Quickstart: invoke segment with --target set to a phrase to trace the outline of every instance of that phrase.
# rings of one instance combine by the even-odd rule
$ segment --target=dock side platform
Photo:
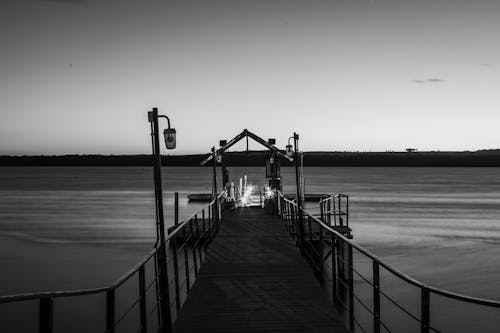
[[[267,214],[263,208],[236,208],[225,214],[218,234],[208,248],[208,252],[197,279],[174,325],[174,332],[347,332],[340,316],[315,278],[311,270],[291,239],[278,217]]]

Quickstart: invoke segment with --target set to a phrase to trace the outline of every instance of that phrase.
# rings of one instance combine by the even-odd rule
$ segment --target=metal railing
[[[168,282],[170,299],[165,302],[173,323],[197,276],[200,266],[204,259],[207,247],[219,230],[222,213],[232,206],[224,191],[204,209],[197,212],[172,228],[164,244],[159,244],[134,267],[110,285],[103,287],[91,289],[64,291],[42,292],[4,296],[0,297],[0,311],[8,311],[5,306],[33,301],[38,303],[38,333],[51,333],[57,330],[67,332],[69,328],[73,332],[79,331],[86,332],[91,331],[84,327],[58,327],[54,324],[56,315],[54,304],[57,299],[65,299],[82,296],[94,295],[103,297],[105,304],[105,319],[102,323],[102,329],[92,331],[111,333],[119,331],[147,333],[156,331],[160,325],[159,307],[162,301],[158,289],[158,277],[157,270],[159,253],[162,245],[166,246],[167,254],[166,264],[169,276]],[[0,321],[0,331],[5,332],[18,332],[23,331],[17,327],[23,322],[8,323]],[[126,292],[131,288],[138,293],[134,299],[128,302],[117,300],[118,292]],[[23,313],[18,320],[26,321],[28,316]],[[170,328],[172,323],[168,323],[165,327]],[[98,306],[98,304],[88,304],[88,306]],[[135,284],[130,286],[131,281]],[[15,312],[10,315],[16,316]]]
[[[412,322],[415,327],[414,331],[426,332],[441,332],[432,321],[431,312],[431,298],[439,296],[450,302],[478,305],[494,309],[500,309],[500,301],[470,297],[427,285],[399,271],[370,252],[352,241],[329,225],[327,214],[322,214],[319,218],[301,208],[294,202],[285,198],[279,191],[272,211],[277,212],[290,235],[294,239],[322,286],[328,290],[332,301],[344,316],[346,326],[352,332],[358,331],[378,333],[382,330],[387,332],[402,331],[401,327],[391,327],[389,317],[393,311],[399,311],[405,323],[404,331],[409,333]],[[414,295],[410,298],[413,304],[405,304],[394,295],[393,291],[397,282],[414,288]],[[337,197],[330,197],[320,202],[322,212],[327,204]],[[386,288],[382,287],[381,271],[385,272]],[[493,323],[498,323],[500,311],[492,317]],[[382,307],[392,307],[391,312]],[[448,306],[456,307],[460,304],[453,304]],[[453,321],[459,318],[445,318]],[[361,292],[367,287],[369,292]],[[364,289],[362,284],[366,284]]]
[[[328,226],[349,227],[349,197],[344,194],[336,194],[323,199],[319,201],[320,211],[320,216],[322,221],[326,222]]]

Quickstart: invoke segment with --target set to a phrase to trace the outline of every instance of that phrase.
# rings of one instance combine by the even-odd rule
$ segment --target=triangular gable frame
[[[276,147],[260,137],[244,128],[244,130],[232,139],[225,145],[216,150],[216,154],[222,153],[238,142],[242,139],[246,137],[250,137],[251,138],[258,143],[259,143],[275,153],[291,162],[294,160],[290,157],[283,153]],[[206,159],[201,162],[202,166],[212,160],[214,154],[210,154]]]

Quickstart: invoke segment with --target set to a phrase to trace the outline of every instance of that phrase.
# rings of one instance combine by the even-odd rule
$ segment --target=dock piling
[[[373,261],[373,333],[380,333],[380,280],[379,265],[377,261]]]
[[[39,333],[53,333],[53,298],[41,298],[39,302]]]
[[[115,289],[111,289],[106,292],[106,333],[114,333],[115,331],[114,325],[115,321]]]
[[[139,273],[139,295],[140,299],[139,303],[140,319],[139,317],[140,323],[140,333],[147,333],[147,324],[146,301],[146,291],[145,270],[144,265],[140,265],[138,273]]]

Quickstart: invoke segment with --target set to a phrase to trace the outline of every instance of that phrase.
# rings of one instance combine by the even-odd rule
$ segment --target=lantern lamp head
[[[218,154],[217,153],[216,158],[217,163],[222,163],[222,154]]]
[[[176,147],[176,130],[173,128],[169,128],[164,130],[164,137],[167,150],[168,149],[175,149]]]
[[[292,145],[287,145],[286,148],[286,154],[288,157],[292,157],[293,155],[293,150]]]

